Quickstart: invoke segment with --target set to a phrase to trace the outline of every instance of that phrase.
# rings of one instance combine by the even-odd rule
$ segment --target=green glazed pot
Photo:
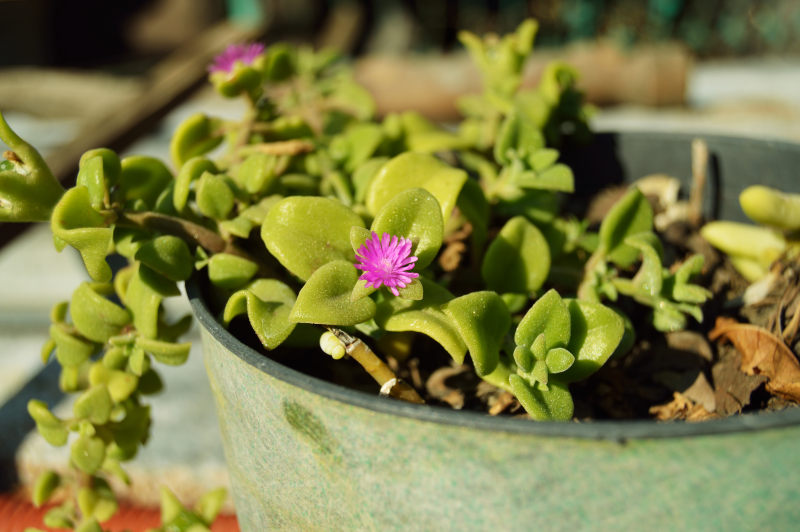
[[[296,530],[797,530],[800,525],[800,407],[775,413],[751,414],[702,423],[658,423],[650,421],[571,423],[536,422],[409,404],[341,387],[289,369],[241,343],[219,324],[204,302],[201,283],[193,279],[187,290],[202,330],[205,360],[217,407],[239,523],[243,531]],[[743,220],[737,204],[738,193],[747,183],[766,183],[797,192],[800,147],[784,143],[705,137],[712,155],[706,196],[708,212],[726,219]],[[651,173],[666,173],[689,180],[691,137],[665,134],[627,133],[598,135],[593,146],[566,150],[579,182],[597,184],[632,179]]]

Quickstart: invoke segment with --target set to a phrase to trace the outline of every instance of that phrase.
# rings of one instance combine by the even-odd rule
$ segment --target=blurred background
[[[12,127],[41,150],[58,178],[73,181],[81,153],[97,146],[166,158],[169,135],[183,118],[197,111],[236,117],[240,104],[216,96],[205,84],[207,64],[228,44],[256,39],[270,43],[282,40],[334,47],[353,57],[357,78],[374,93],[380,113],[414,108],[443,123],[457,118],[454,101],[461,94],[479,91],[479,80],[456,39],[460,28],[478,33],[511,31],[527,16],[540,21],[535,53],[527,67],[525,82],[533,85],[546,62],[557,57],[579,68],[580,86],[597,109],[593,119],[595,129],[638,129],[723,134],[800,141],[800,2],[794,0],[125,0],[0,0],[0,108]],[[29,398],[38,397],[66,412],[71,408],[57,391],[57,367],[42,365],[39,356],[53,303],[67,299],[85,275],[78,257],[55,253],[47,226],[37,227],[11,242],[21,227],[0,223],[0,365],[0,530],[23,530],[23,524],[37,526],[41,519],[25,501],[25,490],[45,467],[63,468],[65,453],[30,435],[33,425],[24,408]],[[202,492],[228,481],[200,352],[193,352],[186,367],[163,371],[166,389],[156,408],[152,441],[129,470],[135,482],[125,493],[134,514],[158,503],[158,485],[164,482],[188,504]],[[152,509],[144,523],[157,526],[157,511]],[[225,527],[214,530],[236,530],[233,517]],[[115,528],[143,528],[126,521]]]

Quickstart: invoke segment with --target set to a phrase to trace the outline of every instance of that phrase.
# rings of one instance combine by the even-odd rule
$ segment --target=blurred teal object
[[[265,15],[265,11],[261,0],[226,0],[227,6],[228,18],[235,23],[250,25],[257,25],[261,23]]]

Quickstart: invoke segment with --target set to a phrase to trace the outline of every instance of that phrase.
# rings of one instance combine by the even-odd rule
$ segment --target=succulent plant
[[[577,75],[568,65],[553,64],[535,88],[520,88],[522,68],[532,49],[537,23],[525,20],[514,34],[503,37],[460,35],[484,76],[486,91],[459,102],[466,119],[455,129],[442,127],[411,111],[376,119],[373,102],[334,53],[287,46],[238,45],[227,49],[209,69],[211,81],[223,97],[243,97],[249,108],[240,122],[198,114],[180,124],[170,144],[171,165],[142,155],[122,158],[105,148],[88,151],[81,159],[76,185],[63,191],[33,147],[17,137],[0,117],[0,136],[11,148],[0,168],[0,220],[50,222],[56,247],[77,249],[92,280],[79,285],[70,301],[55,305],[44,361],[54,353],[61,366],[61,388],[76,395],[72,417],[60,419],[41,402],[32,400],[28,408],[42,435],[53,445],[71,445],[71,463],[83,479],[74,497],[48,513],[47,523],[96,531],[117,505],[106,478],[129,480],[121,464],[134,457],[150,432],[150,407],[145,398],[162,387],[156,364],[180,365],[188,358],[189,344],[179,341],[191,318],[167,321],[162,301],[179,294],[178,284],[193,275],[206,275],[221,305],[223,322],[247,319],[266,352],[285,345],[317,347],[335,358],[350,357],[371,374],[384,394],[421,403],[419,393],[398,379],[373,347],[387,333],[428,336],[458,364],[469,355],[478,377],[513,394],[534,420],[569,420],[574,413],[569,384],[591,376],[613,355],[626,333],[626,317],[601,301],[626,296],[652,308],[655,327],[668,330],[684,327],[687,314],[702,320],[700,306],[709,294],[688,281],[702,263],[693,257],[674,273],[663,268],[648,202],[635,187],[616,205],[595,234],[584,223],[558,214],[559,199],[576,188],[572,171],[558,160],[566,124],[575,136],[588,135],[588,110],[575,86]],[[194,513],[185,513],[166,495],[167,530],[195,530],[208,525],[218,509],[216,494]],[[554,264],[577,261],[580,281],[553,290]],[[40,479],[34,500],[41,505],[61,483],[52,471]],[[114,272],[105,259],[113,252],[125,258],[128,265]],[[638,272],[630,279],[625,273],[641,261]]]

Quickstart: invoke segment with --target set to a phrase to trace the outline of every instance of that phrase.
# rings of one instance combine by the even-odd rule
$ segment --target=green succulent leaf
[[[77,499],[79,508],[84,516],[90,516],[100,522],[108,521],[116,512],[118,508],[118,504],[115,496],[111,488],[106,481],[98,477],[93,477],[91,487],[84,487],[79,490]]]
[[[671,280],[671,296],[675,301],[689,303],[703,303],[712,296],[711,292],[703,287],[689,282],[692,276],[701,272],[704,264],[704,257],[700,254],[696,254],[691,256],[682,263]]]
[[[415,332],[427,335],[439,343],[450,355],[456,362],[463,362],[466,353],[467,347],[453,319],[442,310],[442,305],[454,299],[451,293],[437,283],[420,277],[424,293],[424,300],[412,301],[395,297],[388,298],[379,304],[375,316],[375,321],[379,327],[392,332]]]
[[[63,422],[52,413],[44,402],[39,400],[30,400],[27,405],[27,409],[29,414],[36,424],[38,431],[47,442],[56,447],[65,445],[67,441],[69,433]]]
[[[265,192],[271,187],[286,164],[285,156],[280,156],[262,153],[255,153],[248,156],[241,164],[236,173],[236,179],[244,188],[249,194],[257,194]]]
[[[111,292],[111,285],[84,282],[74,291],[70,305],[71,316],[76,329],[86,338],[95,342],[104,343],[110,338],[119,334],[122,328],[131,322],[131,316],[129,312],[105,297]]]
[[[125,289],[123,300],[133,316],[133,322],[140,335],[146,338],[157,338],[159,322],[158,316],[161,303],[165,297],[175,296],[180,294],[176,284],[143,264],[138,264],[130,275],[130,280]]]
[[[365,161],[356,168],[353,173],[351,179],[354,189],[354,198],[356,202],[362,204],[365,202],[366,194],[372,180],[381,168],[390,159],[387,157],[375,157]]]
[[[432,262],[439,250],[443,239],[444,227],[440,206],[436,198],[424,189],[420,188],[415,188],[402,191],[395,197],[386,203],[377,214],[370,229],[381,237],[384,233],[410,239],[412,243],[411,254],[419,257],[414,268],[420,270]],[[362,240],[358,247],[364,244]]]
[[[550,251],[546,240],[540,231],[523,217],[518,216],[509,220],[489,246],[483,261],[481,272],[488,288],[499,293],[532,293],[539,289],[547,278],[550,266]]]
[[[390,201],[402,191],[415,188],[423,188],[433,195],[439,203],[443,220],[448,220],[467,177],[466,172],[443,163],[432,155],[412,152],[407,152],[393,158],[381,167],[370,183],[365,200],[368,211],[375,215]]]
[[[215,285],[227,289],[236,289],[241,287],[249,281],[258,271],[258,265],[254,262],[248,259],[227,253],[217,253],[210,258],[208,264],[208,273],[210,281]]]
[[[206,173],[215,173],[218,171],[216,165],[206,157],[198,156],[190,159],[182,165],[175,181],[175,185],[173,193],[173,205],[177,212],[183,212],[188,201],[193,181],[197,180]]]
[[[638,290],[652,297],[656,297],[661,293],[664,273],[661,258],[659,252],[651,243],[650,235],[655,236],[652,232],[638,234],[627,237],[625,240],[625,245],[638,249],[642,254],[642,263],[633,281]]]
[[[511,325],[511,316],[505,304],[500,296],[494,292],[488,291],[478,291],[456,298],[443,305],[442,310],[452,321],[466,345],[474,364],[477,375],[482,376],[491,373],[497,365],[499,360],[499,352],[505,337]]]
[[[124,371],[111,369],[99,362],[92,364],[89,373],[89,382],[91,386],[106,385],[114,403],[120,403],[129,397],[136,390],[139,380],[137,376]]]
[[[111,270],[105,259],[113,248],[113,230],[107,224],[105,217],[92,208],[88,188],[79,185],[67,191],[58,202],[53,210],[51,220],[51,228],[56,242],[60,242],[59,252],[67,243],[79,251],[89,274],[95,281],[106,282],[111,280]]]
[[[149,209],[154,206],[162,191],[172,183],[173,175],[163,162],[156,158],[147,156],[130,156],[121,160],[121,172],[118,187],[114,194],[115,198],[124,202],[135,202],[140,199]]]
[[[176,343],[157,340],[141,337],[136,337],[135,345],[154,357],[158,361],[167,365],[178,366],[184,364],[189,355],[191,347],[191,343]]]
[[[637,260],[639,253],[637,249],[625,244],[625,240],[628,236],[651,231],[653,222],[653,211],[648,201],[638,188],[632,187],[627,194],[614,205],[601,224],[599,231],[600,246],[599,250],[613,262],[623,267],[629,266]]]
[[[288,319],[296,323],[311,323],[327,325],[354,325],[368,320],[375,315],[375,304],[372,299],[365,297],[352,302],[350,297],[359,275],[353,264],[347,261],[337,260],[326,264],[315,271],[300,291]]]
[[[61,478],[56,472],[49,470],[39,475],[34,486],[32,496],[32,502],[37,508],[40,507],[48,502],[55,491],[61,484]]]
[[[8,145],[14,155],[4,155],[11,158],[0,166],[0,221],[19,222],[47,221],[51,216],[52,210],[63,194],[64,190],[36,149],[17,135],[8,125],[1,112],[0,114],[0,139]]]
[[[182,281],[188,279],[193,270],[193,258],[188,246],[181,238],[169,235],[164,235],[145,242],[140,245],[134,257],[138,261],[172,281]]]
[[[97,472],[102,465],[105,458],[106,448],[106,444],[98,437],[94,437],[82,435],[72,444],[70,455],[71,461],[78,469],[87,474],[93,474]]]
[[[353,263],[354,256],[350,241],[350,231],[353,226],[364,227],[363,222],[359,216],[336,200],[319,197],[292,197],[281,200],[271,208],[262,226],[261,236],[271,254],[287,269],[302,280],[308,280],[317,269],[332,261],[342,260]]]
[[[220,119],[212,118],[202,113],[195,113],[183,121],[174,132],[170,144],[170,156],[175,168],[180,169],[186,161],[194,157],[200,156],[214,149],[222,142],[223,138],[221,131],[222,122]]]
[[[516,159],[525,158],[544,147],[544,137],[536,123],[529,119],[527,115],[515,111],[506,116],[500,128],[497,140],[494,146],[494,156],[499,165],[509,165]]]
[[[545,387],[539,383],[532,384],[522,377],[512,374],[509,378],[509,383],[515,396],[523,407],[534,420],[541,421],[567,421],[571,419],[574,412],[574,404],[567,384],[551,378]]]
[[[198,208],[202,214],[215,220],[226,220],[233,209],[235,200],[234,193],[227,177],[204,171],[196,185],[195,197]]]
[[[571,334],[567,348],[575,357],[575,362],[567,371],[559,375],[559,379],[565,382],[573,382],[584,379],[598,370],[611,356],[622,339],[624,332],[624,321],[615,311],[599,303],[573,299],[565,300],[571,319]]]
[[[575,360],[575,356],[565,348],[559,347],[551,349],[547,354],[545,361],[549,374],[555,374],[562,373],[571,367]]]
[[[195,507],[195,511],[207,524],[211,524],[215,520],[226,500],[228,495],[226,488],[217,488],[204,494],[197,503]]]
[[[227,325],[235,316],[246,312],[251,325],[259,339],[266,348],[271,350],[277,348],[292,332],[295,328],[296,322],[290,321],[289,317],[296,300],[295,292],[287,285],[274,279],[259,279],[251,283],[248,287],[233,294],[229,299],[224,309],[223,318]]]
[[[88,153],[81,157],[79,165],[79,171],[76,180],[76,185],[85,187],[88,191],[91,205],[95,210],[99,210],[103,208],[108,197],[109,184],[105,174],[105,159],[99,154],[87,157]],[[119,171],[119,160],[117,157],[116,166],[117,171]]]
[[[96,351],[97,345],[70,333],[67,328],[60,324],[53,324],[50,328],[50,336],[53,342],[51,349],[55,347],[57,360],[63,366],[79,366],[85,362]]]
[[[541,350],[545,353],[554,348],[566,346],[571,338],[571,317],[566,303],[555,290],[551,289],[539,298],[527,312],[516,328],[514,336],[514,343],[519,347],[530,350],[536,341],[543,342]]]
[[[93,386],[81,394],[73,405],[73,412],[76,418],[89,420],[92,424],[99,425],[106,423],[109,419],[113,405],[111,397],[106,386],[101,384]]]

